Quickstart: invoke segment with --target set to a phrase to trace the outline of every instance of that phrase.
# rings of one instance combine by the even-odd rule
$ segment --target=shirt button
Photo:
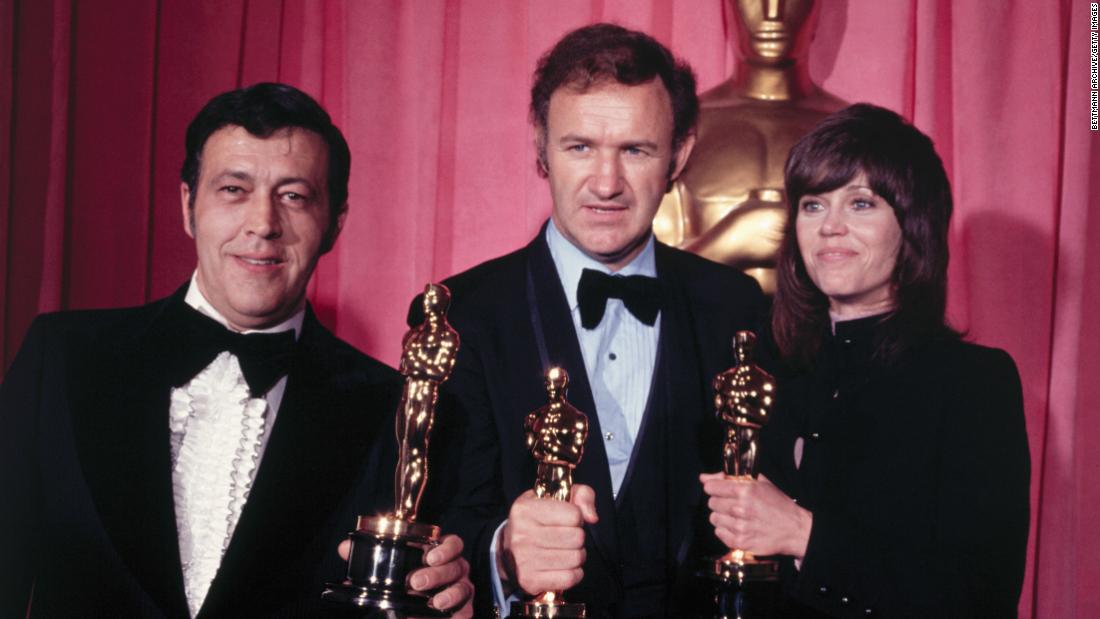
[[[614,361],[615,360],[617,359],[617,355],[613,352],[610,352],[608,356],[610,360]]]
[[[814,440],[820,440],[821,436],[819,432],[814,432],[809,436]]]
[[[614,433],[612,432],[606,432],[605,435],[605,440],[610,441],[614,439]]]
[[[834,399],[838,399],[839,395],[839,388],[835,389],[833,395],[832,393],[832,398]]]
[[[819,587],[817,591],[818,595],[822,596],[826,596],[829,594],[830,590],[828,586],[823,585]]]
[[[864,615],[867,616],[873,616],[874,613],[872,608],[867,608],[865,609],[864,610]]]
[[[844,596],[840,598],[840,604],[843,606],[847,606],[850,602],[849,598],[846,596]]]

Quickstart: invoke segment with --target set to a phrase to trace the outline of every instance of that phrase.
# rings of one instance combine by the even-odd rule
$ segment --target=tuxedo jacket
[[[453,491],[443,525],[463,537],[476,591],[477,616],[489,616],[492,602],[488,554],[494,532],[506,517],[512,501],[535,484],[536,464],[524,443],[524,416],[548,402],[544,382],[545,370],[554,364],[566,368],[570,378],[566,399],[588,416],[589,429],[582,459],[574,472],[574,482],[594,488],[599,522],[586,528],[587,555],[582,583],[565,595],[568,600],[587,603],[589,616],[618,615],[623,593],[623,578],[633,565],[624,565],[616,534],[616,507],[600,424],[567,300],[545,240],[545,227],[530,245],[444,281],[453,293],[449,319],[462,338],[454,372],[443,388],[457,403],[461,429],[441,429],[432,447],[446,465],[436,475]],[[757,328],[763,299],[756,281],[735,270],[657,243],[656,268],[663,294],[657,362],[646,411],[619,499],[630,485],[639,461],[654,455],[638,448],[647,432],[667,464],[661,475],[668,490],[668,531],[662,531],[670,559],[669,572],[688,566],[687,555],[695,531],[715,539],[709,527],[698,527],[702,493],[699,472],[720,470],[721,434],[714,417],[712,378],[733,364],[731,340],[736,330]],[[410,321],[418,320],[415,301]]]
[[[3,617],[22,617],[29,601],[32,617],[187,617],[173,498],[169,421],[170,383],[157,370],[185,340],[166,318],[182,304],[186,286],[171,297],[138,308],[58,313],[40,316],[32,326],[0,390],[0,612]],[[343,564],[335,550],[360,513],[370,514],[390,508],[394,456],[393,415],[401,392],[398,373],[342,342],[323,328],[308,307],[281,406],[246,504],[200,613],[200,617],[317,616],[324,581],[343,579]]]

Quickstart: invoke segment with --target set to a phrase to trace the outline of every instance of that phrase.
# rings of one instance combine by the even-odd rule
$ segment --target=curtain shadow
[[[833,73],[847,26],[848,0],[819,0],[821,4],[817,29],[810,57],[811,72],[818,83],[825,81]]]

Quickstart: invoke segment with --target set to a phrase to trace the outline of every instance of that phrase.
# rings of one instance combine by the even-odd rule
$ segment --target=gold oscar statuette
[[[400,371],[405,377],[404,389],[396,415],[396,435],[399,453],[395,474],[395,502],[393,513],[369,517],[359,516],[356,531],[349,534],[351,545],[345,581],[328,584],[321,598],[337,606],[386,611],[398,616],[446,617],[451,614],[428,607],[429,594],[410,590],[406,587],[407,575],[423,565],[423,556],[432,547],[440,543],[441,532],[438,526],[417,522],[417,510],[427,481],[429,436],[433,425],[439,386],[451,375],[460,343],[458,334],[445,319],[450,299],[450,291],[441,284],[428,284],[423,294],[424,323],[404,334]]]
[[[731,30],[736,31],[732,75],[700,96],[700,110],[696,142],[685,169],[661,203],[652,228],[660,241],[740,269],[758,280],[766,294],[774,295],[776,257],[785,221],[784,164],[792,146],[829,114],[845,107],[846,103],[812,82],[809,69],[810,49],[821,11],[844,9],[825,6],[819,0],[726,0]]]
[[[723,471],[728,478],[755,479],[757,475],[758,431],[768,422],[775,400],[775,382],[772,376],[753,363],[754,335],[751,331],[738,331],[733,341],[736,365],[718,374],[714,380],[716,415],[724,428],[723,457]],[[706,561],[705,576],[719,583],[718,605],[718,617],[744,619],[758,614],[751,612],[750,592],[751,583],[774,582],[778,576],[778,562],[757,558],[745,550],[731,549],[726,555]]]
[[[587,416],[565,400],[568,373],[560,367],[552,367],[546,374],[545,383],[550,403],[528,414],[525,420],[525,435],[526,445],[537,462],[537,472],[534,490],[537,497],[550,500],[569,501],[573,483],[572,472],[582,458],[584,445],[588,432]],[[526,601],[512,603],[510,616],[525,619],[561,618],[566,619],[586,617],[585,604],[565,602],[561,591],[546,591]]]

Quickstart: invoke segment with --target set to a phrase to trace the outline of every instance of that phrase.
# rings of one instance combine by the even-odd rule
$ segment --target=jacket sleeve
[[[1029,517],[1029,460],[1020,380],[1013,360],[1001,350],[967,351],[958,375],[947,379],[937,424],[913,430],[926,432],[919,438],[938,453],[927,483],[934,501],[928,513],[933,520],[930,545],[919,541],[924,537],[906,529],[913,515],[895,514],[871,530],[837,504],[816,511],[806,556],[794,581],[793,593],[798,601],[835,617],[865,617],[869,608],[874,616],[901,617],[1015,617],[1023,577]]]
[[[39,411],[46,345],[45,321],[40,317],[32,325],[25,340],[0,388],[0,604],[0,617],[21,617],[25,615],[36,570],[37,515],[39,502],[37,478],[36,453]]]

